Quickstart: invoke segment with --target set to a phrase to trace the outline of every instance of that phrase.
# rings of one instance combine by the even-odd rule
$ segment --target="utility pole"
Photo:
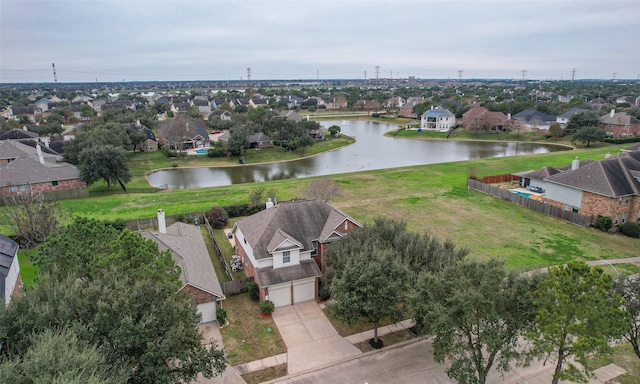
[[[364,74],[364,79],[366,83],[367,80],[367,72],[365,69]]]
[[[522,70],[522,81],[526,80],[525,79],[525,75],[526,77],[527,70]]]
[[[249,67],[246,69],[247,73],[247,79],[250,87],[251,85],[251,68]]]
[[[461,78],[463,72],[462,70],[458,70],[458,79],[460,82]]]
[[[57,76],[55,67],[55,63],[52,63],[52,67],[53,71],[54,82],[58,83],[57,82]]]
[[[379,78],[379,74],[380,66],[375,66],[375,74],[376,82],[378,82]]]
[[[571,80],[572,82],[574,81],[576,69],[574,68],[573,67]]]
[[[319,82],[319,70],[317,70],[317,79]]]

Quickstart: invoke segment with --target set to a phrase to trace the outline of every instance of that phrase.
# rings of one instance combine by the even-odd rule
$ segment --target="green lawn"
[[[37,272],[37,268],[33,264],[33,257],[36,253],[36,249],[34,248],[32,249],[22,249],[18,251],[18,259],[20,267],[20,272],[22,283],[25,287],[32,287],[35,283]]]

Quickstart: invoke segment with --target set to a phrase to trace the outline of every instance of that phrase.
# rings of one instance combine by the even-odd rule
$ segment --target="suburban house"
[[[193,105],[197,106],[200,112],[202,113],[206,113],[208,114],[211,110],[211,105],[209,101],[207,100],[197,98],[193,100]]]
[[[616,138],[632,136],[640,136],[640,120],[624,112],[616,112],[612,109],[608,115],[602,116],[599,118],[600,126],[604,128],[607,136]]]
[[[216,310],[222,308],[222,302],[225,298],[211,261],[210,256],[199,227],[195,225],[178,222],[167,226],[164,213],[161,208],[158,212],[158,231],[142,230],[141,235],[145,238],[156,242],[161,251],[170,250],[175,263],[180,269],[180,278],[182,285],[177,292],[186,294],[192,299],[202,317],[201,323],[216,321]]]
[[[204,123],[188,118],[179,117],[163,123],[158,129],[158,141],[163,145],[168,145],[171,149],[178,149],[182,143],[182,149],[208,147],[210,142],[208,131]]]
[[[398,96],[386,100],[383,106],[386,108],[394,109],[398,109],[404,105],[405,101],[402,97]]]
[[[348,100],[346,95],[344,94],[339,94],[329,98],[326,101],[326,105],[327,109],[346,109],[348,106]]]
[[[544,192],[544,202],[566,210],[576,212],[587,216],[591,215],[595,216],[599,215],[610,217],[616,225],[629,221],[640,221],[640,151],[623,152],[616,156],[608,156],[603,160],[574,160],[570,166],[559,168],[546,167],[534,171],[517,174],[522,177],[523,186],[535,186],[541,188]]]
[[[218,120],[229,121],[231,121],[232,117],[232,113],[226,110],[218,109],[212,112],[207,118],[208,121],[211,122]]]
[[[269,106],[268,105],[268,99],[264,98],[252,98],[250,99],[249,100],[249,105],[254,108],[263,107]]]
[[[134,129],[141,132],[146,136],[145,140],[140,143],[139,147],[142,152],[154,152],[159,150],[158,142],[152,130],[141,123],[138,119],[133,125]]]
[[[581,108],[573,108],[556,117],[556,122],[560,124],[564,127],[568,122],[571,117],[578,113],[585,112],[588,110]]]
[[[304,100],[303,98],[295,95],[286,95],[282,97],[282,100],[285,100],[287,103],[287,107],[289,108],[293,108],[299,106]]]
[[[19,245],[7,236],[0,234],[0,298],[5,306],[10,303],[12,296],[19,295],[21,283],[20,268],[18,260],[18,253]]]
[[[448,110],[439,106],[435,108],[432,108],[421,115],[421,128],[424,130],[430,130],[435,131],[446,132],[450,130],[456,126],[456,119],[454,114]]]
[[[427,99],[420,97],[409,97],[405,103],[401,106],[398,114],[402,117],[413,118],[418,118],[417,114],[413,110],[414,106],[425,102]]]
[[[279,116],[293,121],[298,122],[302,121],[303,118],[296,111],[292,110],[284,110],[280,112]]]
[[[327,246],[331,242],[342,238],[352,231],[362,227],[359,223],[342,212],[328,204],[319,200],[309,200],[285,202],[274,205],[269,198],[266,209],[236,223],[233,228],[236,244],[236,251],[244,265],[247,276],[252,277],[258,285],[261,300],[270,300],[278,307],[314,300],[318,297],[318,287],[319,279],[325,271]]]
[[[475,106],[463,114],[462,119],[462,123],[465,128],[472,130],[484,129],[488,131],[509,131],[511,128],[511,122],[508,116],[501,112],[490,112],[487,108],[479,106]]]
[[[268,148],[272,148],[274,145],[273,139],[268,136],[264,134],[259,132],[246,137],[250,144],[250,148],[255,148],[259,149]]]
[[[362,99],[358,101],[354,107],[356,109],[374,111],[379,111],[382,107],[381,103],[375,100],[368,100]]]
[[[550,124],[557,121],[555,116],[548,115],[533,109],[526,109],[512,116],[515,122],[514,126],[521,129],[528,130],[549,130]]]
[[[11,140],[0,141],[0,195],[11,195],[26,191],[41,192],[47,192],[85,188],[86,184],[80,180],[78,169],[73,165],[62,162],[62,157],[50,149],[42,146],[38,143],[33,147],[22,142]]]

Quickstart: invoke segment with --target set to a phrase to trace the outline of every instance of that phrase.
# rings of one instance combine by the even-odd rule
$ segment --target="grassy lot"
[[[37,276],[37,268],[33,264],[33,257],[36,253],[36,249],[35,248],[31,249],[18,250],[18,259],[20,267],[20,272],[22,284],[26,287],[30,287],[34,285]]]
[[[227,312],[229,324],[221,329],[221,333],[225,349],[229,355],[229,363],[233,366],[286,352],[286,347],[272,318],[264,318],[260,316],[258,304],[250,299],[247,294],[243,294],[229,297],[224,301],[223,305]]]
[[[614,382],[618,384],[637,384],[640,377],[640,361],[633,351],[631,345],[627,342],[613,348],[613,354],[608,356],[596,356],[592,358],[589,365],[591,369],[596,369],[612,363],[626,370],[626,373],[616,378]]]
[[[514,172],[539,168],[545,165],[560,166],[569,164],[574,157],[600,159],[607,153],[617,153],[621,146],[603,145],[593,148],[543,154],[425,165],[336,175],[327,177],[341,185],[342,195],[331,203],[363,224],[378,216],[388,216],[406,221],[411,231],[427,231],[443,239],[450,239],[456,244],[470,249],[471,257],[483,258],[498,257],[504,259],[509,267],[527,269],[562,263],[574,258],[586,260],[637,256],[640,252],[640,240],[602,233],[594,229],[579,227],[514,205],[509,202],[466,189],[466,178],[471,172],[481,176]],[[76,214],[98,218],[112,219],[120,217],[125,220],[153,216],[160,207],[170,214],[206,210],[215,205],[227,205],[248,202],[251,191],[259,187],[276,190],[278,199],[282,201],[303,196],[302,191],[313,178],[270,181],[258,184],[242,184],[223,187],[167,191],[145,194],[121,194],[62,201],[62,205],[73,209]]]

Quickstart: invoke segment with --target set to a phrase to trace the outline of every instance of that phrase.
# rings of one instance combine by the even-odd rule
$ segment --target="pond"
[[[339,124],[342,133],[355,138],[355,143],[337,150],[304,159],[266,164],[254,164],[220,167],[182,168],[159,170],[148,175],[149,183],[153,186],[167,185],[169,189],[200,188],[231,185],[235,184],[346,173],[371,170],[485,158],[544,153],[565,150],[566,147],[542,144],[506,142],[440,140],[424,140],[386,137],[383,133],[396,129],[395,125],[363,121],[329,121],[320,123],[325,127]]]

